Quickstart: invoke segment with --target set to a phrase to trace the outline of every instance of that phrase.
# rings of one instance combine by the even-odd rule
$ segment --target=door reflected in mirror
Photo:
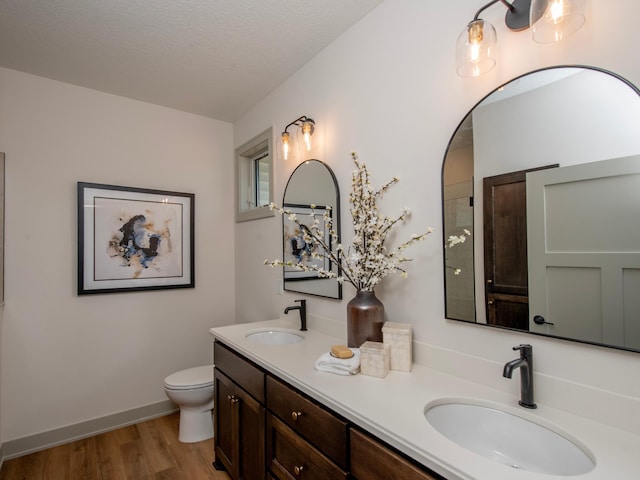
[[[340,236],[340,224],[339,191],[336,178],[329,166],[319,160],[311,159],[299,164],[290,177],[286,187],[283,199],[283,207],[295,213],[298,220],[306,219],[310,222],[317,218],[320,225],[324,225],[323,216],[326,212],[330,217],[339,242]],[[314,271],[301,271],[292,267],[285,267],[283,273],[284,290],[288,291],[338,299],[342,299],[342,285],[334,278],[322,278]],[[290,221],[287,216],[283,216],[283,260],[286,262],[290,260],[297,264],[301,262],[321,262],[320,267],[338,274],[338,266],[325,258],[315,258],[312,254],[320,246],[307,243],[304,238],[304,234],[295,222]],[[327,244],[331,245],[332,238],[327,230],[325,237]]]
[[[445,240],[463,227],[473,232],[472,240],[445,251],[445,317],[640,352],[640,256],[640,166],[640,98],[638,89],[618,76],[595,68],[561,67],[538,71],[519,77],[489,94],[463,119],[450,142],[443,164],[443,216]]]

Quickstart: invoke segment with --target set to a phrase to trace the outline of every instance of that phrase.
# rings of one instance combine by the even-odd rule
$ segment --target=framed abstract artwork
[[[90,183],[78,182],[78,295],[195,287],[194,254],[194,194]]]
[[[320,206],[313,207],[309,205],[284,204],[283,207],[295,214],[301,225],[291,220],[287,215],[283,215],[283,261],[287,262],[331,270],[331,262],[327,257],[323,256],[324,250],[321,245],[305,241],[303,229],[311,226],[315,219],[319,221],[318,226],[319,232],[327,245],[331,247],[331,236],[323,217],[326,211],[330,217],[332,212]],[[300,270],[294,267],[284,266],[284,279],[289,280],[301,280],[313,278],[320,278],[317,272],[312,270],[308,271]],[[314,252],[320,257],[313,257]]]

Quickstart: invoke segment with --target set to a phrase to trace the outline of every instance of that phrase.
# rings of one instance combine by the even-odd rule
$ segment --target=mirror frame
[[[333,184],[335,196],[335,206],[332,207],[333,213],[333,226],[339,243],[341,240],[340,215],[340,194],[338,182],[335,174],[328,164],[318,159],[307,159],[297,165],[290,175],[284,190],[282,201],[283,208],[286,208],[287,203],[285,202],[288,189],[291,181],[294,177],[295,173],[302,167],[310,162],[316,162],[325,168],[330,175]],[[342,300],[343,296],[343,291],[342,284],[334,278],[327,278],[322,280],[337,282],[337,295],[325,295],[287,288],[287,280],[284,274],[284,266],[281,272],[283,272],[282,283],[284,291],[332,299]],[[283,214],[282,219],[282,243],[283,249],[282,258],[285,259],[284,235],[285,217]],[[339,265],[336,265],[338,276],[341,271]],[[303,279],[292,282],[294,283],[303,282],[306,280]]]
[[[594,66],[574,64],[544,67],[521,74],[503,83],[486,94],[465,114],[457,125],[447,144],[444,155],[441,170],[441,194],[443,249],[443,278],[445,319],[462,323],[466,325],[474,325],[482,327],[490,327],[520,333],[592,345],[637,353],[640,353],[640,350],[627,347],[590,341],[538,332],[528,331],[510,327],[460,319],[451,318],[447,317],[447,283],[446,279],[447,269],[445,262],[446,257],[447,241],[445,230],[445,192],[444,177],[446,160],[450,149],[460,128],[472,112],[489,97],[502,88],[509,84],[522,78],[536,73],[563,68],[576,68],[595,71],[608,75],[620,81],[627,86],[640,97],[640,88],[622,76],[614,72]],[[474,280],[473,287],[473,294],[475,299],[477,294],[476,284]],[[473,257],[473,267],[475,273],[476,265],[475,251]],[[477,310],[473,316],[477,319]],[[478,233],[474,232],[473,240]]]

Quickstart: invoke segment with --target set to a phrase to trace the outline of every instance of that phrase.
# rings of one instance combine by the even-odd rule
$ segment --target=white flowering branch
[[[276,209],[299,227],[305,241],[318,244],[321,248],[311,254],[313,258],[325,258],[339,266],[339,272],[325,269],[317,265],[300,262],[277,260],[265,260],[265,265],[276,266],[284,266],[302,271],[313,271],[323,278],[336,278],[340,283],[347,281],[359,290],[372,291],[383,278],[390,273],[400,273],[402,277],[407,277],[407,273],[400,265],[411,260],[404,255],[405,250],[434,231],[430,226],[424,233],[411,235],[409,240],[390,250],[386,249],[385,244],[388,236],[397,224],[406,220],[410,214],[410,210],[405,207],[400,215],[394,218],[388,217],[379,212],[377,202],[390,187],[399,181],[396,177],[376,190],[371,187],[367,166],[359,161],[356,153],[351,154],[356,168],[352,176],[352,186],[349,198],[354,236],[352,244],[345,253],[344,247],[339,242],[328,207],[323,215],[323,229],[315,212],[315,205],[311,206],[311,226],[304,225],[291,210],[276,207],[272,202],[269,209]],[[323,230],[330,233],[331,246],[325,240]]]
[[[455,245],[460,244],[465,242],[467,237],[471,235],[471,232],[467,229],[462,230],[464,233],[460,235],[450,235],[447,240],[447,243],[445,244],[445,248],[453,248]],[[445,267],[452,270],[454,275],[458,275],[463,271],[459,268],[446,265]]]

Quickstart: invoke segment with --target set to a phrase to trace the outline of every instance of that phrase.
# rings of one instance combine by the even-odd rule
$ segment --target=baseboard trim
[[[116,429],[173,413],[178,411],[178,407],[169,400],[140,407],[110,415],[71,425],[13,440],[5,442],[0,446],[0,465],[4,461],[46,449],[55,446],[78,440]]]

